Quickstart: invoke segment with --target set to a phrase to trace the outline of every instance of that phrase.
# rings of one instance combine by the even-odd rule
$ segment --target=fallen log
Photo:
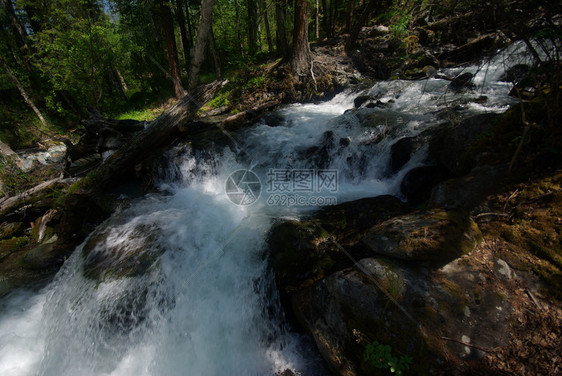
[[[78,180],[74,179],[65,179],[58,178],[46,181],[26,191],[5,200],[0,203],[0,219],[4,219],[8,215],[22,208],[26,207],[35,203],[51,192],[51,190],[64,186],[69,186]]]
[[[101,165],[92,171],[84,182],[84,189],[98,190],[120,181],[134,173],[134,166],[144,159],[149,151],[155,150],[171,142],[181,134],[189,134],[191,130],[189,124],[203,104],[211,100],[227,81],[221,81],[197,87],[193,92],[183,97],[174,105],[162,114],[143,130],[138,133],[113,154]]]

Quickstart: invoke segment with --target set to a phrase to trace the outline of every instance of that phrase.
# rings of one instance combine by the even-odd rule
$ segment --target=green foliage
[[[262,75],[251,78],[250,80],[246,81],[248,82],[244,85],[244,89],[258,89],[265,88],[267,85],[268,81],[266,77]]]
[[[385,12],[381,14],[377,17],[377,21],[383,23],[388,24],[390,30],[393,37],[401,39],[408,36],[408,28],[411,18],[411,14],[401,8],[397,7],[392,7]]]
[[[384,345],[376,341],[366,346],[363,359],[368,365],[378,369],[385,369],[396,375],[402,375],[404,371],[408,370],[413,359],[408,356],[404,356],[396,357],[392,355],[392,350],[390,345]]]
[[[407,36],[408,34],[408,25],[410,21],[410,16],[408,15],[402,15],[397,19],[396,23],[395,23],[390,26],[390,30],[392,35],[397,38],[402,38]]]
[[[218,108],[226,106],[230,105],[229,104],[229,100],[228,98],[230,93],[227,91],[220,91],[208,104],[208,106],[212,108]]]

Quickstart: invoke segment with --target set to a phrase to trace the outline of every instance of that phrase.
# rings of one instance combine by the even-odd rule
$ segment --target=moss
[[[473,292],[473,299],[476,304],[480,304],[482,299],[482,293],[480,289],[476,288],[475,288]]]
[[[464,298],[466,296],[465,295],[463,291],[458,284],[449,280],[445,280],[440,283],[440,284],[447,292],[450,295],[455,298],[460,299]]]
[[[24,225],[22,222],[16,222],[12,223],[9,223],[0,227],[0,240],[12,238],[22,232]]]
[[[3,256],[6,253],[12,253],[17,251],[23,248],[28,242],[29,241],[27,237],[13,237],[10,239],[8,239],[0,241],[0,251]]]

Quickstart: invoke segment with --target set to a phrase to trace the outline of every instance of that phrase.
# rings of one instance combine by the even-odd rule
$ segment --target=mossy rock
[[[391,219],[375,226],[368,231],[362,240],[364,244],[377,254],[407,261],[429,261],[439,264],[444,264],[472,251],[481,242],[482,236],[475,222],[463,211],[434,209],[423,212],[417,212]]]
[[[278,286],[283,290],[290,291],[297,289],[305,285],[309,285],[318,279],[323,278],[334,264],[324,246],[329,245],[328,234],[324,232],[311,221],[288,221],[274,226],[271,231],[268,240],[271,251],[271,260]]]
[[[1,225],[0,228],[0,240],[7,239],[11,238],[20,234],[23,230],[25,225],[21,222],[12,222],[14,223],[9,223]]]
[[[24,269],[33,270],[40,270],[62,265],[64,257],[61,253],[61,249],[52,242],[46,242],[28,251],[19,258],[19,263]]]
[[[0,262],[5,259],[13,253],[18,251],[22,249],[28,243],[29,239],[25,237],[12,237],[11,239],[7,239],[0,241]]]

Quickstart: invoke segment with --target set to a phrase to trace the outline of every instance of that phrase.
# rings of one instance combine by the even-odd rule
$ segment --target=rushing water
[[[268,231],[275,218],[296,217],[304,211],[314,209],[310,198],[334,198],[339,202],[382,194],[400,195],[399,185],[404,173],[423,162],[423,149],[397,173],[388,172],[388,150],[397,138],[418,133],[439,122],[444,109],[460,105],[463,116],[476,113],[504,111],[513,100],[507,96],[512,85],[498,81],[506,67],[518,61],[503,56],[495,58],[487,64],[463,69],[475,74],[475,90],[457,95],[448,88],[449,82],[441,79],[379,82],[368,91],[382,103],[383,107],[347,112],[358,93],[346,92],[325,103],[292,105],[280,110],[274,124],[270,117],[233,136],[237,143],[212,157],[186,152],[181,162],[171,166],[182,177],[173,181],[160,181],[162,193],[146,196],[105,224],[105,238],[96,248],[98,252],[121,246],[126,248],[155,247],[164,251],[149,269],[140,275],[96,280],[84,276],[84,258],[80,246],[67,261],[53,282],[40,292],[16,291],[0,300],[0,375],[272,375],[288,368],[302,375],[319,375],[327,372],[308,338],[292,331],[283,318],[271,271],[268,267],[265,243]],[[261,180],[261,195],[252,205],[235,205],[224,192],[229,174],[241,169],[251,169]],[[308,178],[282,192],[278,172],[295,171]],[[319,189],[319,172],[337,171],[337,188],[328,182]],[[298,186],[308,205],[288,205]],[[464,70],[456,69],[441,73],[453,76]],[[370,126],[364,126],[366,118],[370,119]],[[488,100],[471,100],[483,96]]]

